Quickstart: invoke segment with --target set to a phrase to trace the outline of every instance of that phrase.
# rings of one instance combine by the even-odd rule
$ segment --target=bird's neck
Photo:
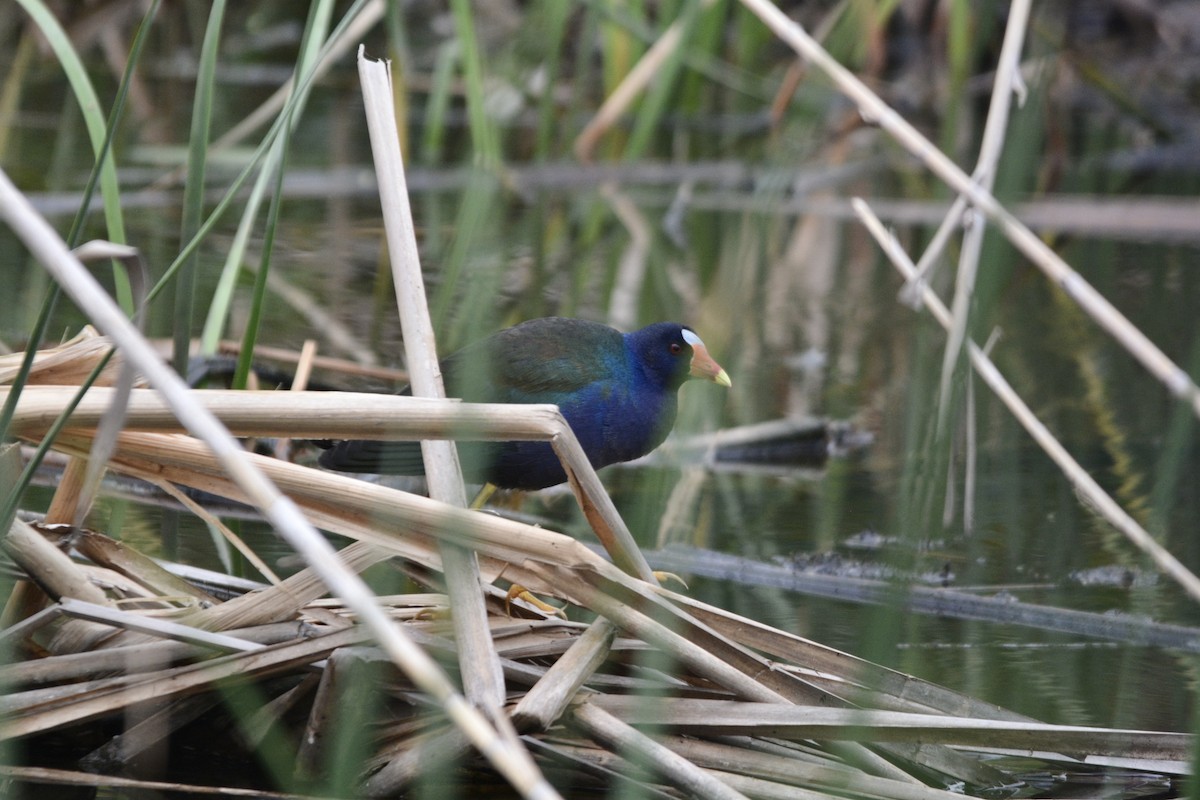
[[[626,368],[633,377],[635,382],[644,390],[648,390],[669,395],[674,395],[675,387],[670,386],[668,377],[653,369],[640,354],[635,342],[632,342],[628,333],[625,339],[625,348]]]

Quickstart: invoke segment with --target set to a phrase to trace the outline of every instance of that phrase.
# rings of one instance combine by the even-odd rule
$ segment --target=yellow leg
[[[491,483],[485,483],[481,488],[468,507],[472,510],[478,510],[484,507],[493,494],[500,488]]]
[[[511,617],[511,601],[516,598],[521,599],[545,613],[567,619],[564,611],[541,600],[530,593],[523,587],[517,584],[513,584],[508,591],[506,598],[506,611]],[[472,510],[481,510],[500,487],[491,483],[485,483],[468,507]]]

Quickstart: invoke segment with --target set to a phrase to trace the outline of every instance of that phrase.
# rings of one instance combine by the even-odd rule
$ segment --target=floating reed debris
[[[374,598],[390,620],[440,663],[454,663],[457,647],[440,575],[442,541],[475,550],[486,587],[486,624],[506,691],[500,727],[513,727],[554,791],[569,795],[631,781],[659,796],[937,798],[957,793],[990,797],[1038,772],[1106,771],[1106,780],[1171,781],[1188,771],[1191,735],[1045,724],[719,609],[631,577],[562,534],[275,459],[249,456],[321,529],[354,540],[337,556],[354,572],[379,564],[403,567],[415,590]],[[0,740],[21,745],[22,759],[2,772],[10,782],[45,785],[104,785],[198,793],[239,792],[394,796],[419,783],[449,791],[495,779],[460,728],[376,646],[372,632],[306,568],[274,585],[206,574],[202,588],[179,565],[151,561],[105,532],[16,520],[3,544],[17,571],[35,590],[12,594],[0,636],[12,662],[1,669]],[[193,395],[239,435],[317,437],[347,434],[427,437],[554,436],[542,409],[498,409],[445,401],[349,394],[197,391]],[[185,435],[154,393],[135,389],[108,469],[182,491],[201,490],[236,502],[247,499],[204,445]],[[13,432],[36,443],[74,393],[67,387],[25,388],[14,407]],[[54,446],[69,455],[84,456],[113,390],[96,388],[86,392]],[[570,620],[556,619],[516,602],[508,613],[500,577],[567,604]],[[170,759],[241,765],[184,781],[162,769],[164,748]]]

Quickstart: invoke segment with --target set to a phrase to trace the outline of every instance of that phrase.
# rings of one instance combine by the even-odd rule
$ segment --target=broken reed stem
[[[1060,468],[1073,486],[1090,505],[1141,550],[1151,557],[1155,564],[1179,584],[1194,599],[1200,602],[1200,579],[1159,543],[1103,489],[1066,449],[1023,401],[984,352],[973,342],[968,341],[968,354],[975,370],[1033,438]],[[917,270],[903,249],[865,202],[856,197],[854,206],[861,219],[892,262],[906,279],[914,278]],[[952,316],[935,292],[927,286],[922,288],[922,296],[926,307],[937,322],[947,329],[952,323]]]
[[[55,600],[70,597],[101,605],[111,604],[103,590],[91,583],[84,570],[31,526],[18,518],[13,520],[11,527],[2,541],[3,549],[42,590]]]
[[[237,436],[316,438],[356,437],[389,440],[460,437],[483,440],[524,439],[549,440],[563,432],[555,423],[556,406],[545,405],[472,404],[451,400],[350,392],[287,392],[240,390],[191,390],[191,400],[214,415]],[[28,386],[22,390],[13,415],[12,429],[17,435],[32,436],[49,428],[77,391],[74,387]],[[186,432],[167,402],[154,390],[142,389],[131,392],[125,431]],[[93,386],[81,399],[68,422],[68,428],[93,430],[113,396],[113,389]],[[0,386],[0,403],[13,390]]]
[[[529,757],[522,749],[518,753],[499,736],[494,726],[459,694],[449,679],[426,652],[415,645],[376,603],[373,595],[361,578],[346,569],[327,540],[305,519],[299,508],[256,469],[246,453],[210,411],[194,401],[186,384],[160,360],[157,353],[46,221],[36,212],[8,176],[0,169],[0,217],[6,221],[31,252],[102,332],[109,336],[127,358],[162,395],[184,426],[210,448],[222,467],[291,546],[297,550],[333,593],[341,597],[356,613],[394,663],[441,705],[446,714],[465,731],[474,744],[529,797],[557,797],[539,775],[530,777],[523,771],[516,773],[508,767]]]
[[[415,397],[445,398],[434,332],[427,304],[398,133],[389,63],[366,59],[364,47],[359,47],[358,66],[382,210],[412,392]],[[487,613],[483,598],[481,576],[475,555],[446,542],[441,544],[444,574],[453,610],[453,620],[464,689],[470,701],[493,712],[504,704],[505,686],[500,663],[487,630]],[[454,442],[425,440],[421,445],[430,498],[464,508],[468,502]],[[523,749],[513,741],[513,750]]]
[[[88,463],[86,457],[72,457],[67,462],[45,515],[44,522],[54,524],[74,524],[76,512],[80,505]]]
[[[829,76],[838,89],[857,104],[863,117],[884,129],[952,189],[965,197],[992,220],[1008,239],[1105,331],[1130,352],[1152,375],[1163,383],[1171,394],[1188,402],[1196,415],[1200,417],[1200,390],[1185,370],[1174,363],[1169,357],[1041,239],[1007,210],[993,195],[978,184],[917,130],[834,58],[769,0],[741,0],[742,4],[758,17],[787,44]]]
[[[598,617],[581,636],[576,639],[568,650],[554,662],[543,677],[518,702],[512,713],[513,724],[521,731],[544,731],[559,719],[582,686],[606,660],[617,631],[611,622],[603,617]]]

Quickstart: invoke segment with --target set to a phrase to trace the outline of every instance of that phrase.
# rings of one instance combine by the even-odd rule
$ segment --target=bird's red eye
[[[679,355],[682,351],[682,347],[680,344],[672,342],[669,346],[669,352],[673,355]]]

